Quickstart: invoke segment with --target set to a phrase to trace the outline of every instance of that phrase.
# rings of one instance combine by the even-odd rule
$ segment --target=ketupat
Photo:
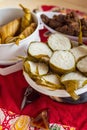
[[[19,36],[15,36],[15,37],[10,36],[5,39],[5,43],[9,43],[14,42],[18,45],[20,41],[21,40],[25,38],[31,34],[33,33],[36,28],[37,24],[35,23],[31,23],[30,25],[23,30],[24,31],[20,33]]]
[[[22,6],[24,5],[19,4],[22,8],[24,12],[24,16],[22,17],[21,24],[21,32],[27,27],[31,24],[32,20],[33,20],[32,15],[29,9],[24,7]]]
[[[5,39],[8,37],[11,37],[15,35],[18,30],[20,26],[20,18],[13,20],[7,24],[0,27],[0,43],[5,43]]]
[[[17,45],[19,44],[20,40],[21,40],[32,34],[36,28],[37,24],[35,23],[31,23],[30,25],[23,30],[24,31],[20,33],[18,37],[17,35],[16,41],[15,41]]]

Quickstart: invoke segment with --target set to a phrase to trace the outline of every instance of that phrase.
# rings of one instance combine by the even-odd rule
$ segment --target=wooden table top
[[[32,10],[35,8],[37,8],[41,6],[42,5],[57,5],[61,7],[74,9],[79,10],[85,12],[87,12],[87,1],[85,0],[86,1],[80,0],[0,0],[0,8],[7,7],[19,7],[19,5],[20,3],[29,8]]]

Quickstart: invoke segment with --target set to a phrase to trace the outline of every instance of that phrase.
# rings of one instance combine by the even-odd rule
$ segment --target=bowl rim
[[[36,82],[30,78],[28,74],[24,71],[23,70],[23,74],[25,79],[30,86],[37,91],[41,93],[49,96],[53,96],[62,98],[71,97],[67,91],[65,90],[58,90],[60,89],[55,90],[51,91],[53,90],[47,89],[44,85],[44,87],[41,85],[36,84]],[[77,93],[75,94],[79,95],[85,92],[87,92],[87,85],[83,86],[85,87],[80,88],[74,92]]]

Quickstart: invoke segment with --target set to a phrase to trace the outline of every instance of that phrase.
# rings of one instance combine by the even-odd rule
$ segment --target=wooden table
[[[18,7],[19,9],[19,3],[20,3],[29,8],[32,10],[35,8],[41,7],[39,6],[41,5],[58,5],[58,6],[67,8],[76,9],[82,11],[87,12],[87,1],[86,0],[82,1],[84,0],[0,0],[0,6],[1,8],[6,7]]]

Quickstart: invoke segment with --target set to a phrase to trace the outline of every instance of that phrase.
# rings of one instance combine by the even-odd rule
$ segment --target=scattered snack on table
[[[49,125],[47,111],[45,110],[40,113],[39,114],[39,115],[33,118],[31,118],[30,125],[37,128],[45,130],[49,130]]]
[[[87,46],[83,44],[83,45],[78,44],[78,46],[72,46],[72,42],[66,37],[61,34],[54,33],[50,35],[47,40],[47,43],[39,42],[31,42],[28,48],[28,54],[26,58],[24,58],[23,67],[23,69],[34,82],[38,85],[40,85],[40,87],[44,87],[44,88],[49,90],[52,91],[60,89],[61,90],[66,90],[72,98],[72,99],[77,100],[81,97],[75,92],[75,91],[83,87],[87,84],[87,78],[84,72],[86,72],[87,74],[87,66],[85,69],[85,67],[87,60]],[[42,60],[43,57],[48,57],[47,63],[46,60]],[[43,69],[43,73],[41,72],[40,74],[40,70],[42,71]],[[62,37],[62,43],[61,40],[60,40]]]

